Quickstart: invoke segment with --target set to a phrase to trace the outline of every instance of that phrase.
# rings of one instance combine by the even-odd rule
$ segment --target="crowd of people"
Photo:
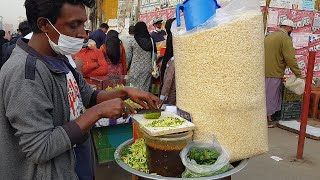
[[[130,26],[128,34],[120,36],[118,32],[114,30],[110,30],[108,25],[105,23],[101,24],[100,29],[97,30],[87,35],[88,40],[80,51],[72,56],[72,59],[76,61],[77,69],[80,70],[85,78],[101,76],[121,76],[128,75],[127,85],[132,86],[145,91],[151,91],[151,85],[154,78],[152,77],[153,61],[162,60],[160,64],[159,70],[161,82],[163,89],[163,96],[171,101],[166,100],[166,102],[175,105],[175,93],[174,70],[170,73],[166,73],[167,64],[170,60],[173,61],[173,56],[172,35],[170,29],[174,19],[168,20],[166,24],[166,31],[162,28],[163,21],[157,17],[154,22],[155,31],[149,32],[145,23],[141,22],[136,23],[135,26]],[[163,57],[159,57],[157,49],[158,43],[162,43],[167,46],[166,51]],[[175,68],[172,65],[170,69]]]
[[[89,0],[59,0],[25,0],[25,7],[28,21],[20,23],[17,36],[8,37],[6,32],[0,29],[0,58],[1,62],[0,79],[0,155],[0,174],[8,179],[71,179],[90,180],[94,179],[94,167],[90,135],[90,130],[100,118],[110,118],[115,119],[137,113],[132,107],[123,101],[128,98],[139,104],[144,108],[159,108],[160,100],[164,100],[166,104],[176,105],[175,71],[173,46],[171,28],[174,19],[169,19],[165,24],[165,30],[163,19],[154,18],[154,30],[149,32],[147,26],[144,22],[139,22],[129,28],[128,34],[120,36],[118,32],[109,28],[108,24],[104,23],[94,32],[84,28],[84,24],[87,20],[85,7],[93,8],[95,1]],[[298,77],[303,78],[295,60],[292,42],[290,35],[293,25],[293,21],[284,21],[279,30],[266,37],[265,41],[267,110],[268,120],[272,120],[270,116],[280,109],[281,101],[282,78],[284,74],[284,69],[288,65]],[[112,91],[94,90],[86,81],[89,77],[104,76],[123,76],[128,75],[127,85],[133,86]],[[161,92],[158,97],[150,93],[153,78],[160,78],[161,86]],[[166,50],[163,57],[159,57],[157,47],[166,45]],[[155,73],[155,65],[159,65],[159,73]],[[157,63],[160,58],[162,63]]]
[[[163,20],[159,18],[154,18],[154,30],[149,32],[145,23],[141,22],[136,23],[135,26],[130,26],[128,34],[120,36],[117,31],[110,29],[107,23],[102,23],[99,29],[92,32],[86,28],[85,40],[80,51],[74,54],[65,54],[68,58],[71,65],[76,69],[88,80],[92,77],[109,76],[121,76],[128,75],[127,85],[129,85],[145,91],[151,91],[151,86],[154,79],[152,76],[153,65],[153,61],[159,61],[159,77],[163,91],[160,91],[162,96],[166,101],[165,103],[175,105],[175,78],[173,60],[173,50],[171,28],[172,23],[174,19],[167,20],[164,30]],[[18,39],[25,38],[29,39],[33,36],[27,20],[19,24],[18,36],[12,36],[10,40],[5,39],[5,32],[0,29],[0,46],[2,47],[0,52],[1,62],[1,66],[8,60],[15,46]],[[158,56],[158,46],[166,46],[166,52],[163,57]]]

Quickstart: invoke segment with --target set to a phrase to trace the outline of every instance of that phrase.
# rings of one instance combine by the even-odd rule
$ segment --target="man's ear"
[[[51,26],[47,19],[43,17],[39,17],[41,18],[38,18],[37,23],[38,28],[43,32],[46,33],[48,33],[50,26]]]

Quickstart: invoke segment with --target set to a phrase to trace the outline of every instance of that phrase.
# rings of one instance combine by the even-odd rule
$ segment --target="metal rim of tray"
[[[114,155],[115,160],[120,167],[126,171],[132,174],[136,175],[140,177],[146,178],[152,180],[180,180],[184,179],[193,180],[217,180],[225,178],[230,176],[239,172],[246,167],[248,163],[248,159],[243,160],[233,169],[229,171],[219,175],[209,177],[195,178],[173,178],[160,176],[154,175],[149,174],[138,171],[133,169],[126,164],[121,160],[120,154],[121,150],[124,146],[129,145],[133,143],[133,139],[131,139],[123,143],[119,146],[117,148]]]

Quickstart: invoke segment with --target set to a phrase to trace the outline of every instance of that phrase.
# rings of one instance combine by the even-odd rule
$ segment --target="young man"
[[[166,40],[166,30],[165,32],[162,28],[162,24],[163,20],[159,18],[155,18],[153,21],[153,25],[155,29],[155,30],[150,33],[152,34],[150,34],[153,39],[155,43],[159,43]]]
[[[65,56],[78,52],[82,47],[85,35],[84,24],[87,20],[85,6],[93,7],[95,0],[26,0],[25,4],[28,21],[34,34],[28,43],[25,39],[19,39],[11,57],[4,65],[4,67],[0,74],[0,173],[2,178],[29,180],[37,179],[50,180],[64,180],[93,179],[93,173],[89,165],[93,164],[90,154],[76,158],[74,152],[79,146],[86,154],[90,148],[89,130],[101,118],[118,118],[122,116],[126,117],[130,114],[136,112],[128,104],[124,103],[123,99],[129,98],[146,108],[156,108],[159,99],[147,92],[143,92],[133,88],[126,88],[110,92],[104,91],[94,91],[71,66]],[[84,171],[80,174],[79,169]]]
[[[100,25],[100,29],[99,29],[95,31],[90,34],[90,39],[94,40],[96,43],[98,49],[104,44],[106,37],[106,33],[107,33],[109,28],[108,24],[104,23],[103,23]]]
[[[290,20],[284,20],[281,25],[280,29],[276,32],[272,33],[265,38],[265,53],[266,75],[265,81],[266,85],[266,91],[267,109],[268,121],[271,121],[271,115],[280,110],[281,110],[282,96],[281,97],[282,91],[282,80],[284,76],[284,72],[287,64],[296,76],[301,78],[301,71],[298,66],[296,62],[292,40],[290,36],[294,26],[294,23]],[[274,127],[273,125],[269,125],[270,128]]]

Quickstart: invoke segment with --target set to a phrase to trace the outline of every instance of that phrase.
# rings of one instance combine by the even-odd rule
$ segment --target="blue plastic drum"
[[[183,11],[185,20],[186,26],[187,31],[191,30],[196,27],[204,23],[216,13],[216,9],[220,8],[216,0],[187,0],[182,4],[178,4],[176,9],[177,25],[178,27],[181,26],[180,15],[180,11]]]

